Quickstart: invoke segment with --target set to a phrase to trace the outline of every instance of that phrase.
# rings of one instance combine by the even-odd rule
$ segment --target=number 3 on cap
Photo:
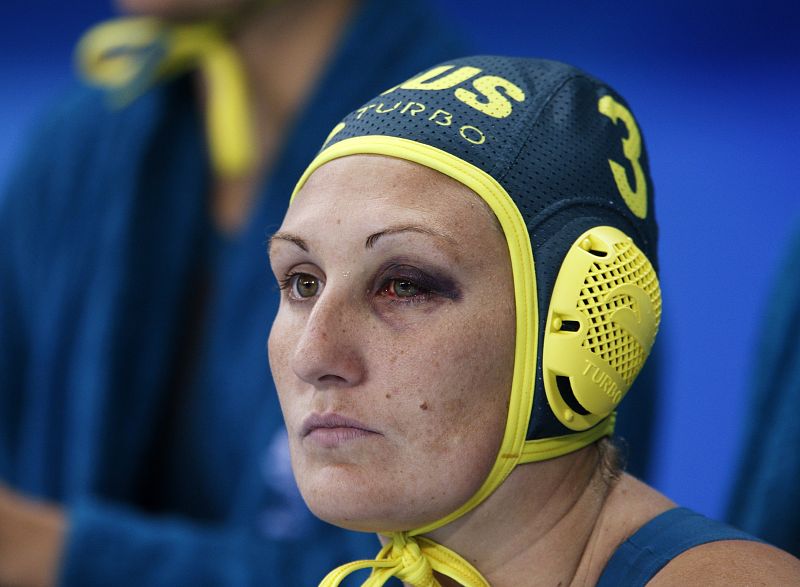
[[[632,189],[624,167],[615,161],[610,159],[608,161],[618,189],[626,204],[637,217],[644,219],[647,215],[647,186],[645,176],[639,160],[641,155],[641,138],[639,130],[631,113],[626,107],[614,100],[613,96],[605,95],[598,102],[598,111],[609,118],[615,125],[621,119],[628,133],[628,137],[622,140],[624,156],[630,161],[634,176],[636,189]]]

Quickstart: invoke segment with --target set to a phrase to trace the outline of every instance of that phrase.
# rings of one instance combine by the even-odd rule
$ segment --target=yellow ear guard
[[[558,274],[547,316],[544,338],[543,361],[544,386],[551,409],[560,422],[569,429],[579,431],[594,426],[613,411],[627,392],[642,367],[654,341],[660,319],[661,303],[659,284],[654,268],[632,239],[615,227],[601,226],[582,233],[568,251]]]
[[[435,587],[434,570],[468,587],[487,585],[480,573],[455,553],[421,536],[462,516],[483,502],[519,464],[554,458],[575,451],[613,432],[615,407],[627,391],[651,348],[660,316],[660,295],[654,265],[657,231],[654,217],[646,154],[636,122],[621,98],[603,83],[567,65],[549,61],[482,56],[461,59],[435,67],[379,95],[339,123],[296,186],[296,195],[313,171],[330,160],[356,154],[378,154],[404,159],[436,170],[464,184],[485,200],[500,222],[507,241],[514,281],[516,322],[515,362],[506,428],[494,466],[478,491],[455,511],[420,528],[394,534],[375,560],[356,562],[333,571],[321,584],[334,587],[353,570],[372,567],[373,573],[364,584],[377,587],[393,576],[417,587]]]

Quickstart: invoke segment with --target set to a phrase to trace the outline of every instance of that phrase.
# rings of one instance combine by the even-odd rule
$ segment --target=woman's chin
[[[351,493],[337,496],[323,490],[308,496],[304,493],[307,505],[314,515],[324,521],[336,526],[355,531],[375,533],[384,533],[406,531],[423,526],[443,517],[447,512],[420,512],[419,508],[411,504],[399,503],[395,500],[371,499],[366,497],[359,499]]]
[[[394,532],[407,531],[422,525],[422,523],[410,525],[407,518],[398,519],[385,516],[378,512],[374,513],[360,510],[342,511],[341,507],[330,511],[325,508],[309,507],[316,517],[328,523],[348,530],[369,533],[384,534]]]
[[[458,508],[475,491],[472,487],[459,491],[457,486],[429,488],[424,491],[415,491],[402,479],[395,479],[389,475],[384,478],[373,469],[350,464],[338,464],[319,467],[297,467],[295,471],[300,491],[308,507],[316,517],[331,524],[354,531],[381,533],[407,531],[433,523]],[[418,495],[440,496],[436,499],[422,498]]]

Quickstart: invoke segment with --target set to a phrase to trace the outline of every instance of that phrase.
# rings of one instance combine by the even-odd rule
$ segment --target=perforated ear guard
[[[659,284],[655,270],[646,256],[626,234],[614,227],[600,225],[581,234],[567,252],[556,279],[545,324],[542,369],[546,396],[552,412],[564,426],[577,432],[595,425],[613,411],[627,392],[641,369],[652,347],[661,317],[661,298]]]

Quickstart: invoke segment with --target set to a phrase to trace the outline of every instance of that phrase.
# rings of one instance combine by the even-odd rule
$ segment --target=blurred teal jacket
[[[241,234],[229,239],[214,233],[208,218],[209,166],[200,114],[195,109],[189,78],[155,88],[122,110],[109,110],[101,94],[82,88],[61,99],[41,122],[0,200],[0,480],[25,494],[59,503],[68,509],[69,526],[60,584],[68,586],[186,586],[312,585],[338,564],[377,553],[375,536],[348,533],[316,521],[302,503],[288,467],[285,431],[267,364],[265,345],[278,297],[265,252],[265,240],[280,224],[294,183],[337,121],[365,100],[430,65],[467,53],[459,40],[418,0],[395,3],[370,0],[360,9],[311,98],[293,126],[270,175],[263,183],[253,216]]]
[[[751,391],[747,425],[748,429],[741,448],[740,466],[728,510],[730,522],[795,555],[800,556],[800,419],[800,340],[797,329],[800,322],[800,226],[788,248],[764,313],[761,336],[752,366]]]

